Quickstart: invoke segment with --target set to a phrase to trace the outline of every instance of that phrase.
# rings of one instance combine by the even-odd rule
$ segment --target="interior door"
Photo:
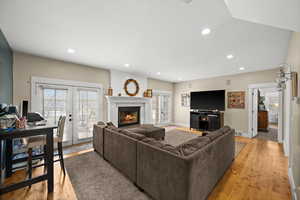
[[[75,89],[75,98],[73,112],[74,113],[73,118],[73,124],[74,130],[73,143],[75,144],[90,140],[92,140],[91,139],[93,135],[93,124],[100,120],[100,115],[99,117],[100,109],[100,90],[98,89],[92,89],[79,87]]]
[[[253,137],[257,136],[258,132],[258,92],[259,92],[257,88],[255,88],[254,90],[253,88],[252,95],[252,137]]]

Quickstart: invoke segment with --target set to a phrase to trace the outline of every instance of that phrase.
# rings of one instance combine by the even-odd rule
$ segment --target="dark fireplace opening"
[[[118,127],[127,126],[129,125],[140,124],[140,107],[119,107],[118,110]]]

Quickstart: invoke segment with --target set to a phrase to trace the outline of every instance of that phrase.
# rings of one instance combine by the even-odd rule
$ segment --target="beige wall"
[[[189,108],[183,107],[181,105],[181,94],[192,91],[220,90],[224,89],[227,91],[246,91],[246,109],[227,109],[227,94],[226,98],[225,124],[231,126],[240,132],[247,133],[248,131],[248,97],[247,90],[249,84],[255,84],[260,83],[275,82],[277,69],[272,70],[262,71],[256,72],[239,74],[237,75],[218,77],[214,78],[197,80],[175,84],[174,93],[175,97],[174,102],[174,109],[175,113],[174,115],[175,123],[185,125],[189,125]],[[225,84],[230,80],[230,85]]]
[[[292,125],[291,146],[291,155],[290,166],[292,169],[294,179],[296,186],[296,187],[300,187],[300,122],[300,105],[293,101],[292,104]],[[293,33],[292,37],[290,41],[289,49],[287,59],[287,63],[291,64],[292,66],[292,71],[294,71],[298,72],[298,76],[300,76],[300,33]],[[298,83],[299,87],[300,89],[300,85]]]
[[[159,80],[155,79],[148,78],[148,88],[155,90],[169,91],[173,91],[174,84],[170,82],[164,81]]]
[[[173,97],[174,95],[174,83],[169,82],[165,81],[163,81],[155,79],[148,78],[148,88],[155,90],[168,91],[172,92]],[[172,115],[170,120],[173,122],[174,120],[174,105],[173,107],[174,103],[174,98],[172,98],[172,111],[171,109],[172,114],[170,115]]]
[[[31,77],[34,76],[50,78],[58,79],[79,81],[93,83],[98,83],[103,85],[104,89],[109,87],[109,71],[103,69],[91,67],[70,63],[36,56],[35,56],[18,52],[14,52],[13,75],[13,103],[18,106],[24,98],[30,100],[31,92]],[[107,120],[106,119],[106,108],[103,114],[103,119]]]
[[[109,87],[110,75],[110,71],[105,69],[97,68],[66,62],[56,60],[22,53],[18,52],[14,52],[13,69],[13,104],[20,105],[21,101],[24,99],[30,100],[31,92],[31,77],[33,76],[50,78],[57,79],[70,80],[93,83],[97,83],[102,84],[105,90]],[[173,91],[173,83],[169,82],[152,79],[148,79],[148,87],[156,90]],[[107,118],[107,109],[104,105],[104,114],[103,119],[106,120]]]

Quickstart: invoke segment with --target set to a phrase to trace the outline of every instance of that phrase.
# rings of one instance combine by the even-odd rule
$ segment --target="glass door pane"
[[[154,124],[163,124],[168,123],[170,122],[171,112],[170,114],[171,108],[171,95],[163,93],[157,93],[159,92],[155,93],[154,94],[152,98],[152,117]]]
[[[100,113],[99,106],[100,102],[99,101],[99,91],[95,90],[79,89],[78,88],[76,97],[77,96],[75,104],[76,106],[74,111],[75,115],[75,124],[74,124],[76,132],[76,137],[74,137],[75,141],[72,142],[77,143],[83,140],[89,140],[92,138],[93,134],[93,124],[97,123],[99,119],[99,111]]]
[[[42,114],[45,118],[47,120],[47,124],[53,125],[57,125],[60,116],[66,116],[67,118],[64,132],[63,141],[71,143],[72,141],[72,123],[68,120],[69,110],[72,106],[71,95],[69,89],[64,89],[47,87],[43,86],[45,87],[42,87]]]

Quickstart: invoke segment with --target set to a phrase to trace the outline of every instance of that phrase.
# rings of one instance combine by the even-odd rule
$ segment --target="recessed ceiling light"
[[[73,54],[75,53],[75,50],[71,48],[68,48],[67,51],[68,53]]]
[[[161,75],[161,72],[157,72],[157,75]]]
[[[208,35],[212,32],[211,31],[209,28],[204,28],[201,32],[203,36]]]
[[[243,67],[238,68],[242,71],[246,69]]]
[[[227,57],[227,59],[231,60],[232,58],[233,60],[234,56],[235,55],[229,54],[225,57]]]
[[[129,66],[130,68],[130,64],[124,64],[124,66],[128,68]]]

